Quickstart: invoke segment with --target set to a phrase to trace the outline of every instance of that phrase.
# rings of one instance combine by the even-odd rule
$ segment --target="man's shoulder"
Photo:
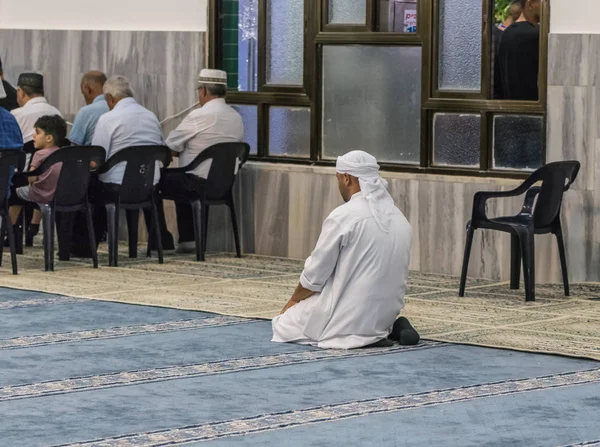
[[[367,203],[362,197],[357,197],[339,206],[332,211],[328,217],[328,220],[336,221],[343,226],[352,226],[359,221],[372,216]]]
[[[21,117],[25,115],[24,109],[23,107],[19,107],[15,109],[14,109],[10,112],[13,116],[18,117],[16,118]]]

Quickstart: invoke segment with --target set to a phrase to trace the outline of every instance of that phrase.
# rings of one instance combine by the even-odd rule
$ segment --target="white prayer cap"
[[[198,80],[198,84],[214,84],[227,85],[227,74],[225,71],[212,69],[202,69],[199,75]]]
[[[337,158],[336,167],[336,171],[341,174],[347,174],[352,176],[358,178],[362,194],[365,199],[368,203],[371,211],[377,223],[381,229],[387,233],[389,230],[391,215],[396,209],[392,198],[387,190],[388,183],[380,176],[379,171],[380,168],[375,157],[363,151],[353,151]]]

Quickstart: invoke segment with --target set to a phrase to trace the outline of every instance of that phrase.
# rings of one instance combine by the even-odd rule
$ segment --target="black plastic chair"
[[[91,174],[90,166],[93,161],[98,167],[105,161],[105,151],[102,147],[94,146],[70,146],[61,148],[49,156],[36,170],[21,174],[27,176],[39,176],[56,164],[62,163],[62,166],[53,200],[47,204],[39,204],[43,219],[45,271],[54,271],[54,232],[56,221],[55,212],[70,213],[85,211],[87,224],[94,268],[98,268],[98,260],[92,219],[91,206],[88,199],[88,191]]]
[[[20,217],[22,233],[20,238],[17,241],[17,254],[23,254],[23,239],[25,239],[25,243],[24,245],[29,247],[33,246],[33,237],[28,237],[26,229],[31,221],[34,211],[39,208],[37,204],[33,203],[24,207]],[[36,151],[33,140],[32,140],[24,144],[23,150],[28,157],[28,161],[26,163],[25,170],[29,171],[33,157],[33,155]],[[67,147],[72,145],[69,139],[64,139],[62,143],[61,147]]]
[[[25,153],[19,149],[0,149],[0,186],[0,215],[2,222],[0,233],[2,237],[2,243],[0,243],[0,267],[2,264],[4,235],[8,232],[8,238],[10,247],[12,268],[13,274],[17,275],[17,250],[16,239],[12,223],[10,222],[8,201],[10,188],[10,180],[15,174],[15,170],[22,171],[25,165],[26,157]]]
[[[114,197],[105,198],[106,203],[108,230],[109,266],[118,266],[118,244],[119,210],[142,210],[147,209],[151,210],[152,218],[150,228],[149,241],[153,232],[157,240],[158,258],[160,264],[164,263],[162,241],[160,235],[158,220],[158,212],[156,204],[156,188],[153,182],[156,169],[156,161],[167,167],[171,160],[170,149],[165,146],[136,146],[121,150],[111,157],[101,169],[101,173],[105,173],[120,163],[126,163],[123,180]],[[151,257],[150,243],[148,243],[147,257]]]
[[[188,166],[168,169],[165,173],[187,173],[194,170],[202,163],[208,160],[213,160],[206,180],[198,177],[197,192],[183,192],[175,194],[171,192],[162,194],[164,199],[191,203],[193,214],[197,261],[205,261],[209,207],[213,205],[227,205],[230,210],[235,240],[237,257],[241,257],[241,251],[238,226],[233,199],[233,187],[239,169],[248,159],[250,148],[248,144],[241,142],[237,143],[222,143],[211,146],[198,155]]]
[[[467,237],[463,262],[459,293],[460,297],[464,297],[470,253],[475,229],[488,229],[511,233],[511,289],[519,289],[521,260],[523,265],[526,301],[535,301],[535,272],[534,239],[535,234],[555,234],[558,244],[565,295],[569,296],[569,288],[567,266],[560,214],[564,192],[568,190],[576,178],[580,168],[578,160],[550,163],[538,169],[522,184],[514,190],[505,192],[479,192],[475,194],[474,199],[472,220],[467,223]],[[486,213],[486,203],[488,199],[515,197],[526,194],[521,212],[515,216],[488,219]],[[541,185],[535,186],[540,181]]]

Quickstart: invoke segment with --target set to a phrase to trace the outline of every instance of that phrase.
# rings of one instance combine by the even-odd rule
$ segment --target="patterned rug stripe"
[[[143,446],[156,447],[179,445],[194,442],[209,441],[223,438],[253,434],[324,422],[333,422],[355,417],[409,410],[425,407],[546,390],[569,387],[600,382],[600,368],[586,371],[476,385],[397,396],[322,406],[309,409],[268,414],[246,418],[191,426],[153,432],[134,434],[62,445],[54,447],[135,447]]]
[[[145,370],[114,373],[21,385],[0,387],[0,401],[42,397],[45,396],[95,390],[120,386],[126,386],[212,375],[240,372],[347,358],[367,357],[433,348],[445,345],[438,342],[424,342],[417,346],[408,347],[398,346],[387,348],[376,348],[356,350],[318,350],[226,360],[190,365],[186,365]]]
[[[251,323],[252,320],[243,318],[223,316],[217,316],[216,317],[188,320],[184,320],[145,324],[104,329],[95,329],[82,331],[61,333],[18,337],[4,340],[0,340],[0,350],[26,348],[44,346],[53,344],[77,342],[91,340],[107,339],[149,334],[191,330],[214,327],[219,327],[240,324]]]

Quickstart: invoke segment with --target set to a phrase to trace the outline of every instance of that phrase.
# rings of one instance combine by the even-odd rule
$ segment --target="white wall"
[[[570,34],[595,34],[600,33],[600,0],[550,0],[551,8],[551,33]]]
[[[178,31],[197,31],[202,32],[207,30],[207,16],[208,0],[39,0],[0,0],[0,29],[37,29],[88,30],[111,30]]]

